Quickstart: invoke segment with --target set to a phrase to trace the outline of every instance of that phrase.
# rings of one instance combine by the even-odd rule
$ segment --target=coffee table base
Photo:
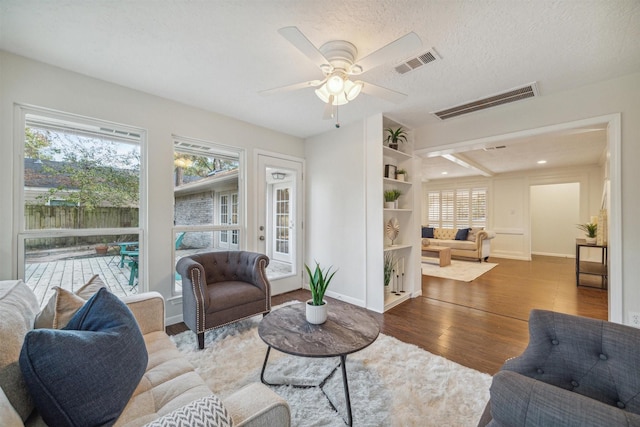
[[[333,377],[338,368],[337,365],[327,377],[323,379],[319,385],[301,385],[285,383],[281,384],[270,383],[265,380],[264,375],[271,349],[271,346],[268,346],[260,377],[262,383],[269,386],[291,386],[295,388],[308,388],[319,387],[327,399],[331,407],[339,414],[338,410],[324,390],[323,387],[329,379]],[[352,426],[352,414],[348,384],[346,369],[346,355],[340,355],[340,364],[342,372],[343,383],[347,412],[347,420],[342,419],[348,426]]]

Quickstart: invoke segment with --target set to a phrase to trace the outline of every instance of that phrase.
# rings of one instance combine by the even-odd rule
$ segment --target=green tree
[[[47,136],[49,144],[43,144],[35,154],[39,158],[53,158],[57,162],[44,162],[42,169],[43,173],[56,176],[58,185],[54,188],[50,188],[46,194],[38,196],[38,200],[45,202],[51,198],[60,198],[90,210],[100,206],[111,206],[116,207],[139,206],[139,186],[140,164],[139,150],[136,146],[125,150],[126,145],[110,141],[67,134],[51,133]]]
[[[43,160],[51,159],[51,156],[45,153],[44,149],[48,148],[51,144],[50,139],[50,132],[48,131],[38,130],[27,127],[25,130],[25,157],[27,158]]]
[[[175,179],[175,187],[184,184],[184,176],[195,176],[203,178],[208,176],[215,171],[225,171],[237,169],[239,163],[233,160],[180,153],[174,153]]]

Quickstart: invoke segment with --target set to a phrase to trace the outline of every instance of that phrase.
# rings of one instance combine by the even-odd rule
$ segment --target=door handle
[[[265,239],[265,237],[261,235],[260,237],[259,235],[259,240],[264,241]]]

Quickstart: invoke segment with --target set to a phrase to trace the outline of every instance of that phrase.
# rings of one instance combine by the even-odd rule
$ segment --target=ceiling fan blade
[[[402,102],[406,99],[407,95],[402,93],[366,82],[363,83],[362,91],[363,93],[383,99],[394,103],[398,104]]]
[[[366,72],[385,63],[398,60],[409,53],[422,47],[422,41],[416,33],[411,32],[375,51],[363,58],[356,61],[356,64],[362,68],[362,73]]]
[[[334,115],[333,113],[334,109],[333,103],[334,99],[334,95],[330,95],[329,99],[325,106],[323,115],[323,119],[326,120],[332,119]]]
[[[311,87],[316,87],[322,84],[326,79],[322,80],[315,80],[303,82],[298,83],[280,87],[259,91],[258,93],[263,96],[267,96],[272,95],[276,93],[286,92]]]
[[[294,26],[280,28],[278,32],[292,44],[302,53],[313,62],[316,66],[320,67],[323,65],[330,64],[328,60],[324,56],[306,37],[298,28]]]

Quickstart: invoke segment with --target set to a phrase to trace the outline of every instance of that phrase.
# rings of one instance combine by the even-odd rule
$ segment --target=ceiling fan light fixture
[[[345,93],[347,101],[353,101],[360,93],[362,89],[363,85],[363,81],[357,81],[353,82],[349,80],[345,80]]]
[[[337,94],[331,94],[327,87],[327,82],[319,88],[315,90],[316,95],[325,103],[330,102],[330,97],[333,95],[332,105],[343,105],[349,102],[346,96],[344,91]]]
[[[334,74],[328,78],[326,84],[327,89],[330,94],[337,96],[344,91],[345,87],[345,79],[338,74]]]

